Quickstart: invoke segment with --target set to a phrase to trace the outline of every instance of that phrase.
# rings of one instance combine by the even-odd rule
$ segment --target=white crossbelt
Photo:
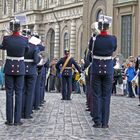
[[[19,61],[24,60],[24,57],[15,57],[7,56],[6,59],[10,60],[14,61],[12,60],[16,60]]]
[[[95,59],[104,60],[108,60],[112,59],[112,56],[97,56],[93,55],[94,60]]]
[[[34,62],[34,60],[32,59],[24,59],[24,62]]]

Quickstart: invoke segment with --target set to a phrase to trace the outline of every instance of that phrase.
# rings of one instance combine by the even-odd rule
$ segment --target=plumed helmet
[[[31,30],[29,29],[23,29],[22,31],[22,35],[26,36],[30,36],[31,34]]]
[[[10,21],[10,31],[15,32],[20,30],[20,21],[18,19],[14,19]]]

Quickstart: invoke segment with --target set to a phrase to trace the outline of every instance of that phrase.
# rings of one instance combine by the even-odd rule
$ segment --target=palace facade
[[[140,0],[84,0],[83,21],[83,33],[84,31],[83,40],[83,47],[86,46],[92,31],[91,32],[91,27],[92,23],[98,20],[99,15],[103,13],[103,14],[114,17],[113,18],[113,21],[112,28],[110,28],[110,33],[116,35],[118,42],[118,46],[117,53],[121,53],[124,57],[124,58],[128,58],[130,56],[136,56],[140,54],[140,38],[139,40],[140,32]]]
[[[3,30],[7,30],[9,27],[9,22],[12,18],[16,17],[16,18],[21,20],[22,25],[22,29],[27,28],[31,29],[32,32],[38,32],[40,36],[46,47],[46,51],[51,60],[53,58],[58,58],[62,56],[63,56],[65,46],[70,48],[71,55],[76,58],[75,59],[79,60],[81,58],[82,52],[81,48],[82,44],[83,26],[82,22],[83,12],[83,0],[0,0],[0,25],[1,35],[3,34]],[[2,56],[1,54],[1,59],[4,59],[5,55],[4,53]]]

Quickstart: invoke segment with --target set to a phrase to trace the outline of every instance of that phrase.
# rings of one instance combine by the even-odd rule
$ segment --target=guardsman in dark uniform
[[[42,72],[42,77],[41,82],[42,80],[42,86],[41,97],[40,104],[43,104],[45,101],[44,97],[45,99],[45,90],[46,76],[46,72],[49,68],[49,59],[47,59],[46,62],[43,67]]]
[[[27,53],[26,52],[24,57],[25,67],[25,72],[24,85],[23,98],[22,102],[23,100],[22,109],[22,117],[26,119],[28,119],[32,118],[31,113],[32,113],[33,103],[35,88],[36,81],[37,77],[37,65],[39,62],[41,58],[39,55],[39,50],[37,46],[31,43],[30,44],[31,31],[28,29],[24,29],[22,32],[23,35],[29,38],[29,51]]]
[[[8,120],[4,123],[7,125],[12,125],[14,121],[14,125],[22,125],[21,119],[22,103],[22,94],[24,83],[25,68],[24,59],[24,55],[27,50],[28,52],[28,39],[24,37],[19,34],[20,26],[20,21],[18,20],[12,20],[10,23],[10,29],[13,33],[13,34],[8,36],[4,36],[1,48],[7,51],[7,55],[6,62],[4,70],[5,75],[5,79],[6,97],[6,120]],[[15,108],[13,107],[14,105],[13,101],[14,93],[15,91]]]
[[[138,73],[138,84],[139,90],[138,89],[139,101],[140,103],[140,54],[137,58],[135,66],[135,69]],[[140,104],[138,105],[139,107],[140,105]]]
[[[42,87],[44,83],[45,82],[41,81],[42,77],[42,71],[44,66],[40,61],[39,64],[37,66],[37,73],[38,73],[35,87],[35,93],[34,104],[34,108],[35,110],[39,110],[40,109],[39,106],[41,106],[42,100],[41,102],[41,98],[43,95],[42,96],[43,92],[43,88],[42,90],[43,87]],[[41,43],[36,46],[38,47],[40,52],[44,52],[45,48]],[[38,34],[34,34],[35,37],[39,39],[39,35]],[[44,91],[45,93],[45,89],[44,87]]]
[[[45,87],[46,77],[46,73],[47,61],[45,57],[45,55],[43,58],[45,62],[44,64],[44,62],[40,65],[38,65],[38,70],[40,71],[38,71],[40,75],[40,79],[41,77],[40,82],[40,96],[39,105],[42,106],[42,104],[46,101],[44,100],[45,92]],[[45,53],[45,47],[41,44],[36,45],[39,47],[40,52]],[[46,54],[41,54],[44,55]]]
[[[93,120],[95,124],[94,123],[93,127],[98,128],[108,128],[109,117],[110,109],[110,101],[112,90],[112,82],[114,70],[113,69],[113,64],[112,55],[115,50],[116,50],[117,46],[117,42],[116,37],[107,33],[107,29],[109,28],[109,21],[104,17],[98,23],[98,27],[100,31],[101,31],[99,35],[97,35],[96,40],[91,39],[89,46],[89,48],[92,52],[92,45],[93,41],[95,41],[94,44],[93,54],[92,67],[92,84],[93,104]]]
[[[86,103],[87,107],[86,111],[90,111],[90,100],[89,96],[90,90],[90,77],[89,70],[90,64],[92,60],[91,56],[91,52],[87,47],[84,53],[84,63],[85,73],[86,87],[86,98],[87,102]]]
[[[81,72],[80,67],[79,67],[73,58],[70,58],[65,68],[62,73],[62,100],[71,100],[70,95],[71,95],[72,87],[71,88],[72,84],[72,65],[76,66],[75,67],[79,72],[80,74]],[[59,72],[60,70],[60,65],[62,65],[62,68],[66,60],[69,56],[69,49],[67,48],[64,50],[65,56],[58,61],[56,65],[56,68]]]

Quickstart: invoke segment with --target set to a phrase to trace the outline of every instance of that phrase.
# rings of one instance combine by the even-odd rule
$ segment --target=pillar
[[[55,28],[55,36],[54,49],[54,56],[55,58],[59,58],[60,56],[60,30],[59,25],[60,24],[56,23]]]

